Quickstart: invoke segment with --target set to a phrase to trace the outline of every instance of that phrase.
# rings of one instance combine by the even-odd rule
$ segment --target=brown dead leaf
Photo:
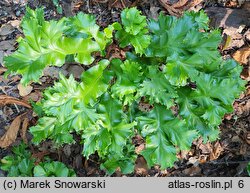
[[[15,118],[6,132],[0,139],[0,147],[2,148],[6,148],[14,142],[15,142],[17,135],[19,129],[22,121],[22,118],[24,114],[23,114],[21,115],[20,115]]]
[[[0,67],[0,75],[7,71],[7,69],[3,67]]]
[[[141,175],[146,176],[148,173],[148,169],[150,168],[148,168],[146,160],[141,156],[139,156],[136,161],[135,164],[135,172],[137,175]]]
[[[173,4],[172,7],[176,9],[180,9],[184,7],[186,5],[187,5],[189,0],[179,0],[179,1]]]
[[[123,8],[129,7],[131,6],[131,2],[127,0],[116,0],[112,1],[108,1],[109,4],[108,5],[109,10],[112,8],[125,9]]]
[[[28,127],[29,123],[29,120],[26,116],[23,121],[21,130],[20,134],[25,144],[26,143],[27,145],[28,141],[26,135],[26,134]]]
[[[27,103],[16,98],[10,96],[4,95],[0,95],[0,105],[14,104],[23,106],[29,108],[31,108],[31,106]]]
[[[170,15],[176,16],[180,16],[181,15],[181,11],[176,9],[173,7],[172,6],[169,2],[168,0],[159,0],[159,3],[168,11]]]
[[[79,10],[83,5],[84,7],[84,2],[82,1],[78,1],[80,2],[76,2],[74,3],[73,1],[72,11],[77,12],[75,11],[79,11]]]
[[[248,144],[244,143],[242,143],[240,147],[239,153],[238,151],[236,154],[241,155],[246,155],[248,150]]]
[[[190,3],[189,7],[191,7],[189,8],[194,7],[198,5],[204,1],[205,0],[194,0]]]
[[[240,77],[241,75],[241,78],[247,81],[250,81],[250,65],[245,65],[242,71]]]
[[[231,8],[237,8],[238,6],[238,2],[236,1],[231,1],[227,2],[225,6]]]
[[[223,150],[223,148],[220,143],[220,142],[217,141],[214,145],[213,148],[213,150],[210,155],[210,161],[213,160],[217,159],[221,154]]]
[[[182,172],[183,173],[188,176],[193,176],[197,175],[201,173],[201,168],[197,166],[198,167],[193,166],[192,167],[184,169]]]
[[[250,100],[246,100],[248,101],[245,101],[239,104],[236,111],[237,116],[242,117],[248,117],[246,116],[250,115]]]
[[[210,154],[212,152],[212,148],[210,143],[206,143],[208,144],[200,144],[198,148],[200,149],[202,154]]]
[[[34,153],[33,152],[32,157],[36,159],[35,165],[36,164],[37,164],[43,160],[44,156],[49,155],[49,151],[41,151],[43,152]]]
[[[224,119],[229,120],[231,120],[233,118],[233,114],[231,113],[227,114],[225,114],[224,117]]]
[[[135,150],[136,154],[140,154],[145,148],[145,144],[143,143],[141,144],[135,148]]]
[[[245,133],[245,140],[249,146],[250,144],[250,131],[249,131]]]
[[[73,65],[75,64],[71,65],[67,68],[68,73],[73,75],[75,77],[73,78],[80,79],[82,72],[83,74],[84,68],[83,69],[82,65]]]
[[[30,100],[34,101],[35,102],[36,102],[42,99],[42,95],[41,91],[37,90],[35,90],[35,91],[24,97],[23,96],[23,100],[28,102]]]
[[[7,23],[11,24],[12,27],[17,28],[20,26],[21,21],[19,20],[12,20]]]
[[[199,160],[200,163],[206,163],[208,160],[208,155],[200,155],[198,160]]]
[[[233,54],[233,58],[237,61],[242,64],[248,64],[250,60],[250,47],[248,46],[246,46],[238,50]]]
[[[23,86],[20,82],[17,86],[17,87],[19,91],[20,96],[22,96],[23,97],[28,95],[29,94],[30,94],[33,89],[33,87],[29,85],[27,86]]]
[[[193,1],[185,0],[180,0],[177,2],[172,4],[168,1],[170,0],[159,0],[159,3],[168,11],[170,15],[179,16],[181,16],[183,12],[192,8],[193,8],[201,3],[204,0],[191,0]],[[193,10],[195,10],[194,8]]]
[[[124,59],[126,55],[125,51],[120,49],[116,44],[111,44],[107,49],[107,55],[110,60],[113,58],[115,58]]]

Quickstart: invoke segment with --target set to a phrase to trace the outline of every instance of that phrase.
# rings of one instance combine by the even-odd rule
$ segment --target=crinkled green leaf
[[[209,18],[205,12],[203,11],[205,10],[202,10],[198,12],[190,11],[192,12],[187,12],[184,14],[191,16],[198,26],[199,29],[203,29],[207,30],[209,27]]]
[[[110,175],[114,173],[117,169],[120,169],[123,174],[128,174],[133,172],[134,170],[134,164],[137,156],[135,155],[134,150],[134,146],[130,145],[128,145],[124,148],[123,153],[123,155],[111,154],[109,154],[104,163],[101,164],[100,168],[104,170]]]
[[[101,50],[104,50],[106,46],[111,40],[110,38],[112,38],[112,31],[113,31],[112,27],[107,28],[105,31],[109,30],[109,34],[101,32],[99,29],[100,28],[96,23],[95,18],[93,15],[87,14],[80,12],[75,16],[71,18],[68,19],[67,23],[70,27],[68,29],[67,34],[78,37],[81,36],[81,37],[94,38],[95,40],[99,45]]]
[[[129,104],[136,99],[135,95],[139,87],[142,77],[142,68],[141,68],[139,63],[127,60],[123,63],[119,60],[113,60],[111,64],[111,67],[117,77],[117,79],[115,83],[111,88],[112,96],[124,101],[124,105]]]
[[[196,130],[190,130],[186,127],[186,123],[180,119],[174,117],[171,111],[166,109],[164,106],[159,105],[155,105],[153,110],[148,113],[147,116],[138,117],[139,124],[141,129],[142,136],[146,138],[146,149],[141,153],[145,158],[150,166],[157,164],[161,165],[162,170],[167,167],[171,167],[176,159],[176,145],[182,150],[190,148],[192,141],[197,137]]]
[[[149,72],[147,76],[147,79],[141,84],[141,88],[139,89],[138,90],[138,95],[141,97],[145,96],[149,98],[149,102],[152,104],[157,103],[159,103],[168,107],[169,108],[174,105],[173,100],[174,98],[178,96],[176,93],[175,89],[169,82],[162,72],[161,72],[155,67],[150,66],[149,68]]]
[[[45,177],[46,176],[46,172],[44,168],[40,165],[36,165],[34,168],[34,176],[37,177]]]
[[[203,137],[203,142],[217,140],[219,132],[219,126],[225,113],[233,111],[232,102],[242,91],[246,82],[240,79],[241,67],[234,60],[223,60],[218,50],[218,46],[221,40],[221,34],[219,30],[210,30],[208,24],[208,16],[203,12],[187,12],[180,18],[161,14],[157,20],[150,20],[149,25],[145,16],[142,16],[140,11],[135,8],[127,8],[121,12],[121,24],[116,22],[101,31],[92,15],[80,13],[73,17],[62,19],[58,21],[45,21],[42,9],[33,10],[29,9],[22,22],[22,26],[25,37],[19,41],[19,49],[13,54],[4,59],[9,72],[14,72],[23,75],[22,83],[28,83],[34,80],[38,81],[45,67],[49,65],[61,66],[66,62],[77,62],[87,65],[99,60],[103,57],[112,59],[111,66],[108,60],[102,60],[96,63],[83,73],[78,83],[71,75],[68,79],[60,75],[60,80],[52,87],[45,90],[43,99],[38,105],[40,118],[37,125],[30,128],[35,144],[50,138],[57,145],[74,142],[73,133],[80,135],[84,156],[88,157],[92,154],[97,153],[102,163],[100,167],[112,175],[118,168],[124,173],[132,173],[136,157],[132,140],[133,135],[141,134],[146,144],[145,149],[141,152],[150,167],[158,163],[162,168],[171,167],[177,159],[176,154],[179,150],[188,150],[194,138]],[[105,56],[105,48],[112,41],[114,29],[116,31],[115,36],[121,48],[132,46],[134,53],[127,52],[124,61],[114,58],[118,50],[112,46],[107,50],[109,55]],[[27,160],[22,161],[22,156],[18,154],[19,157],[16,162],[13,158],[6,158],[4,167],[14,175],[21,175],[19,170],[12,166],[22,162],[25,168],[28,164]],[[55,174],[56,165],[50,164],[47,169],[38,167],[38,173],[43,176],[45,171],[52,171],[51,175],[67,176],[70,170],[63,167],[57,167],[63,171],[59,174]],[[139,111],[145,108],[145,112]]]
[[[147,26],[146,17],[141,15],[141,11],[140,11],[134,7],[129,9],[127,8],[122,11],[121,16],[122,23],[126,32],[133,35],[136,35]]]
[[[129,45],[131,45],[135,48],[135,52],[141,54],[143,54],[145,49],[147,48],[150,43],[150,36],[146,34],[148,34],[148,29],[145,27],[147,26],[146,17],[141,15],[141,11],[140,11],[135,8],[131,8],[129,9],[127,8],[122,11],[121,16],[122,24],[123,28],[120,28],[122,27],[116,25],[115,29],[118,30],[116,34],[116,38],[118,39],[121,47],[123,48]]]
[[[43,117],[38,120],[38,124],[36,126],[30,127],[29,131],[32,133],[33,137],[32,142],[36,144],[38,144],[42,141],[49,137],[53,132],[54,129],[57,122],[57,119],[54,117]]]
[[[86,129],[83,134],[84,142],[84,148],[83,152],[86,157],[93,153],[94,153],[96,150],[101,157],[109,153],[114,153],[118,155],[122,155],[123,148],[133,133],[133,128],[136,124],[135,122],[129,123],[126,120],[126,116],[122,110],[122,104],[119,100],[111,98],[109,94],[105,94],[101,99],[97,111],[100,116],[100,123],[97,122],[95,126]]]
[[[66,143],[70,143],[74,142],[72,134],[73,131],[80,132],[84,129],[91,128],[96,122],[100,117],[96,112],[96,110],[93,106],[100,96],[107,90],[108,86],[107,81],[110,81],[104,77],[103,73],[109,63],[107,60],[101,60],[99,64],[91,68],[83,73],[81,79],[83,79],[81,83],[76,82],[72,75],[68,79],[61,75],[60,77],[60,81],[56,83],[53,87],[47,89],[44,94],[45,98],[41,105],[46,116],[39,119],[37,125],[30,128],[30,131],[33,135],[33,142],[38,143],[48,138],[54,140],[56,144],[60,145]]]
[[[108,66],[109,62],[108,60],[101,60],[98,65],[93,67],[87,71],[84,72],[81,77],[82,81],[82,83],[80,84],[82,91],[81,90],[82,94],[81,97],[84,102],[84,103],[88,103],[93,104],[100,95],[104,93],[107,89],[108,87],[108,83],[104,76],[104,71],[107,66]]]
[[[18,165],[18,168],[21,174],[23,174],[20,176],[31,176],[34,165],[34,161],[32,160],[27,159],[23,159]]]
[[[216,125],[209,124],[203,119],[207,116],[209,116],[209,111],[207,112],[207,109],[203,107],[203,109],[191,96],[191,95],[194,91],[192,89],[188,88],[184,88],[178,91],[179,98],[176,100],[180,107],[179,110],[180,117],[181,116],[187,121],[189,129],[193,129],[197,130],[202,137],[205,143],[208,139],[211,141],[213,141],[218,138],[219,131]],[[212,112],[216,114],[212,116],[216,116],[217,110],[218,109],[213,109],[215,110],[214,112],[210,110],[210,117]],[[204,113],[208,114],[203,118]],[[210,98],[204,98],[206,99],[204,100],[208,99]],[[203,100],[205,99],[200,99]],[[208,100],[211,101],[213,100]]]
[[[38,82],[43,73],[43,69],[47,66],[62,66],[65,62],[65,58],[69,55],[73,55],[76,62],[86,65],[90,64],[95,60],[92,56],[93,52],[103,51],[108,43],[111,41],[110,37],[106,37],[105,33],[99,31],[99,27],[95,23],[95,19],[91,16],[86,14],[80,13],[78,15],[68,19],[63,18],[58,21],[51,20],[46,22],[43,18],[43,13],[42,9],[32,10],[28,9],[27,13],[22,22],[22,27],[25,38],[20,40],[18,50],[14,53],[4,58],[5,65],[8,69],[7,74],[14,72],[22,75],[23,77],[21,81],[24,85],[30,83],[31,81]],[[74,34],[75,30],[79,33],[84,33],[85,35],[78,36]]]
[[[74,177],[76,176],[75,172],[71,169],[67,168],[65,164],[61,162],[55,161],[46,161],[48,162],[43,162],[38,165],[34,167],[34,176],[37,177]]]
[[[1,170],[7,171],[8,172],[7,176],[10,177],[17,177],[22,176],[26,177],[28,176],[32,176],[33,172],[33,169],[35,161],[34,158],[31,157],[31,152],[30,152],[26,149],[27,147],[27,145],[23,143],[22,143],[18,146],[16,146],[12,148],[12,150],[13,154],[11,155],[6,156],[2,159],[1,160],[0,164]]]

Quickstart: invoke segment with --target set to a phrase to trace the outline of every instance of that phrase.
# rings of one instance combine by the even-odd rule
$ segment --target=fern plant
[[[75,142],[72,134],[76,133],[81,136],[83,147],[83,155],[88,158],[92,154],[97,152],[102,162],[101,168],[112,174],[118,167],[124,173],[132,173],[137,155],[132,139],[136,135],[141,135],[145,141],[145,149],[140,152],[150,166],[157,164],[163,169],[172,166],[177,159],[176,153],[181,150],[188,150],[195,138],[202,137],[205,143],[208,140],[213,141],[218,138],[219,131],[218,127],[225,113],[232,112],[232,104],[234,100],[244,89],[245,82],[239,78],[241,68],[233,59],[223,60],[217,48],[221,40],[220,31],[209,29],[207,15],[203,12],[187,12],[180,18],[161,14],[157,20],[150,19],[148,22],[135,7],[121,11],[121,23],[115,23],[102,30],[95,23],[93,16],[81,13],[71,18],[63,18],[58,21],[44,21],[42,9],[33,10],[28,9],[22,23],[25,38],[19,41],[19,49],[13,54],[5,58],[5,65],[8,69],[8,73],[13,72],[23,75],[21,82],[27,84],[33,81],[39,81],[45,66],[51,65],[62,66],[67,58],[71,58],[84,65],[95,64],[83,73],[79,82],[71,76],[67,78],[61,75],[59,81],[52,87],[45,89],[44,98],[38,105],[42,110],[37,125],[31,127],[30,131],[33,135],[33,141],[36,145],[47,139],[51,140],[58,146]],[[126,53],[126,60],[123,61],[117,58],[110,61],[104,58],[97,61],[94,57],[96,52],[105,57],[105,49],[113,40],[117,40],[121,48],[129,47],[131,51]],[[143,103],[149,104],[152,108],[144,111],[139,107]]]

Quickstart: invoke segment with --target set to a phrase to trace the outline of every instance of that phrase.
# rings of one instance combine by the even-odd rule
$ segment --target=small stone
[[[243,32],[246,27],[246,25],[240,25],[238,29],[235,31],[238,32],[240,34]]]
[[[19,17],[21,13],[19,10],[17,11],[16,12],[16,16]]]
[[[0,36],[5,36],[12,33],[14,30],[14,28],[9,24],[3,24],[0,29]]]
[[[191,164],[195,166],[195,167],[199,165],[199,160],[195,157],[190,157],[188,163],[186,164]]]
[[[69,145],[65,145],[63,149],[64,154],[68,157],[70,157],[71,153],[71,146]]]

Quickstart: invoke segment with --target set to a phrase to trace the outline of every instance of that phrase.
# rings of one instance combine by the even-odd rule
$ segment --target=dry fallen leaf
[[[148,169],[149,169],[147,165],[147,163],[145,159],[143,157],[139,156],[136,161],[135,168],[135,172],[137,175],[141,175],[146,176],[148,173]]]
[[[250,47],[248,46],[244,46],[246,47],[241,48],[238,50],[233,54],[233,58],[237,61],[242,64],[248,64],[248,63],[250,60]]]
[[[239,104],[239,106],[237,108],[236,112],[237,116],[242,117],[246,117],[250,115],[250,100],[246,100],[248,101],[245,101]]]
[[[26,133],[28,128],[29,122],[29,120],[26,116],[23,121],[21,130],[20,134],[24,142],[27,144],[28,142],[26,135]]]
[[[213,148],[213,150],[210,155],[210,161],[213,160],[217,159],[221,154],[223,150],[223,148],[220,143],[220,142],[217,141],[214,145]]]
[[[205,143],[207,144],[200,144],[198,147],[201,151],[202,154],[210,154],[212,152],[212,148],[210,143]]]
[[[67,68],[68,73],[73,75],[74,78],[79,79],[80,79],[81,75],[84,70],[84,68],[80,65],[73,65],[75,64],[71,65]]]
[[[22,96],[23,97],[28,95],[29,94],[30,94],[33,89],[33,87],[29,85],[27,86],[23,86],[20,82],[17,86],[17,87],[19,91],[20,96]]]
[[[124,9],[127,7],[130,7],[131,6],[131,2],[127,0],[116,0],[114,1],[108,1],[108,7],[109,9],[113,8]]]
[[[41,151],[43,152],[33,153],[32,155],[33,159],[34,157],[36,161],[35,164],[37,164],[43,160],[44,156],[49,155],[49,152],[47,151]]]
[[[187,4],[189,0],[179,0],[179,1],[175,3],[172,5],[175,9],[179,9],[186,5],[187,5]]]
[[[10,96],[4,95],[0,95],[0,105],[4,105],[2,106],[9,104],[14,104],[23,106],[29,108],[31,108],[31,106],[27,103],[16,98]]]
[[[159,3],[168,11],[170,15],[176,16],[180,16],[181,15],[181,11],[180,11],[176,9],[170,4],[168,0],[159,0]]]
[[[250,131],[248,131],[245,135],[245,139],[248,145],[250,145]]]
[[[145,148],[145,143],[143,143],[141,144],[135,148],[135,150],[136,154],[140,154]]]
[[[0,67],[0,75],[7,71],[7,69],[3,67]]]
[[[201,168],[197,166],[198,167],[193,166],[192,167],[184,169],[182,172],[183,173],[188,176],[193,176],[197,175],[201,173]]]
[[[35,91],[24,97],[23,98],[24,101],[28,101],[31,100],[35,102],[36,102],[42,99],[42,94],[40,90],[35,90]]]
[[[21,21],[19,20],[12,20],[7,23],[11,24],[12,27],[17,28],[20,26]]]
[[[8,130],[6,132],[0,139],[0,146],[1,148],[5,148],[12,144],[14,142],[15,142],[17,135],[19,129],[22,121],[22,118],[24,114],[17,116],[13,121],[10,126]]]
[[[185,0],[180,0],[175,3],[171,4],[169,0],[159,0],[159,3],[168,11],[170,15],[179,16],[181,16],[183,12],[192,8],[200,4],[203,0],[191,0],[193,1]]]
[[[193,0],[190,4],[189,6],[191,7],[189,8],[194,7],[198,5],[204,1],[205,0]]]

